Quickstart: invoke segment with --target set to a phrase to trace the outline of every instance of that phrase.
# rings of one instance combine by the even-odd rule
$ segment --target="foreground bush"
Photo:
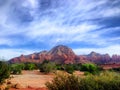
[[[113,68],[111,69],[109,70],[111,71],[120,72],[120,68]]]
[[[111,72],[104,72],[99,75],[95,75],[97,76],[94,75],[88,76],[86,78],[82,79],[80,85],[81,83],[81,89],[79,90],[120,90],[120,77],[119,73]]]
[[[120,77],[119,73],[111,72],[103,72],[99,75],[89,75],[83,78],[83,77],[81,78],[74,75],[66,75],[60,74],[62,75],[57,75],[52,82],[47,82],[46,85],[47,86],[49,90],[120,90]]]
[[[36,69],[36,65],[33,63],[25,63],[25,68],[23,69],[28,70],[32,70]]]
[[[85,72],[94,74],[98,73],[99,69],[98,71],[98,66],[94,64],[90,63],[86,63],[88,64],[82,64],[80,69],[81,71],[85,71]]]
[[[2,61],[0,61],[0,84],[3,83],[5,79],[9,78],[10,74],[10,70],[9,65]]]
[[[46,87],[47,86],[49,90],[80,90],[80,80],[77,76],[73,75],[71,75],[60,73],[62,74],[58,74],[51,83],[49,82],[46,83]]]
[[[25,64],[21,63],[20,64],[16,63],[17,64],[12,64],[10,65],[11,69],[10,67],[11,71],[11,74],[21,74],[22,70],[24,70],[25,66]]]
[[[41,72],[49,73],[54,71],[55,69],[56,71],[56,64],[51,62],[47,63],[45,63],[41,64],[39,68]]]
[[[71,64],[68,64],[64,65],[64,67],[65,71],[71,74],[75,71],[73,65]]]

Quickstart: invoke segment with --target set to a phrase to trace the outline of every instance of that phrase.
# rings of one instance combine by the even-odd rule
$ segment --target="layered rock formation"
[[[57,46],[51,49],[48,53],[48,55],[52,56],[51,57],[51,61],[53,61],[57,63],[67,63],[65,64],[70,63],[75,63],[75,59],[76,55],[75,54],[72,50],[73,49],[66,47],[68,46],[59,45],[61,46]]]
[[[68,47],[63,45],[58,45],[60,46],[57,46],[53,48],[49,51],[42,51],[38,53],[34,53],[29,55],[22,55],[19,57],[12,58],[9,62],[11,63],[22,62],[31,62],[40,63],[44,61],[44,60],[48,60],[58,63],[66,63],[64,64],[72,63],[70,64],[77,63],[86,63],[90,62],[98,64],[109,64],[116,63],[120,63],[120,55],[114,55],[111,57],[110,58],[109,54],[101,54],[94,52],[89,53],[91,54],[85,55],[77,55],[73,52],[71,48]]]
[[[61,45],[57,46],[53,48],[49,51],[43,51],[39,53],[35,53],[28,55],[22,55],[19,57],[12,58],[10,61],[11,63],[22,62],[33,62],[40,63],[44,60],[48,60],[58,63],[67,63],[65,64],[70,63],[75,63],[75,59],[76,55],[75,54],[72,50],[73,49],[71,49],[66,46]]]

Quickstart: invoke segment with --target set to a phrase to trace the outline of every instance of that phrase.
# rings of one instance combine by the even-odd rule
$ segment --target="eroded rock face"
[[[57,46],[52,49],[48,52],[48,55],[52,56],[51,57],[51,61],[53,61],[57,63],[67,63],[65,64],[71,63],[75,63],[75,56],[76,56],[74,52],[73,53],[72,49],[67,47],[67,46],[60,45],[58,46]]]
[[[49,51],[42,51],[38,53],[34,53],[29,55],[22,55],[19,57],[14,58],[9,61],[9,62],[13,63],[20,62],[28,62],[41,63],[45,60],[49,60],[57,63],[66,63],[64,64],[72,63],[70,64],[75,63],[88,63],[90,62],[98,64],[107,64],[116,63],[120,63],[120,55],[114,55],[111,57],[110,58],[109,54],[103,54],[97,53],[92,51],[90,54],[86,55],[76,55],[72,50],[72,49],[66,46],[62,45],[59,45],[53,48]]]
[[[70,63],[75,63],[75,59],[76,55],[75,54],[72,50],[72,49],[67,47],[67,46],[60,45],[58,46],[57,46],[53,48],[48,52],[47,51],[43,51],[39,53],[35,53],[28,55],[22,55],[19,57],[14,58],[10,60],[11,63],[22,62],[34,62],[39,63],[44,61],[42,60],[48,60],[53,61],[57,63],[67,63],[65,64]]]
[[[109,63],[111,59],[109,55],[110,54],[102,54],[94,52],[91,52],[91,53],[87,55],[87,60],[90,60],[88,61],[93,62],[97,64],[102,64]]]
[[[47,51],[42,51],[38,53],[34,53],[29,55],[22,55],[19,57],[12,58],[10,61],[10,63],[24,62],[29,62],[40,63],[44,60],[50,60],[50,56],[47,55]]]

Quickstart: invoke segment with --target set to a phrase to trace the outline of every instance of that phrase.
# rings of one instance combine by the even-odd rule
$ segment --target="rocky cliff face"
[[[51,60],[57,63],[67,63],[65,64],[70,63],[75,63],[75,56],[76,56],[74,52],[73,53],[72,49],[67,47],[67,46],[66,46],[61,45],[57,46],[51,49],[48,53],[48,55],[52,56],[51,57]]]
[[[109,55],[107,54],[102,54],[94,52],[91,52],[91,53],[87,55],[87,61],[88,59],[91,63],[92,62],[99,64],[102,64],[109,63],[111,59]]]
[[[72,50],[73,49],[67,48],[69,47],[62,45],[58,45],[60,46],[57,46],[53,48],[49,51],[47,52],[48,51],[43,51],[39,53],[35,53],[28,55],[22,55],[19,57],[12,58],[10,61],[11,63],[22,62],[33,62],[40,63],[44,60],[48,60],[58,63],[67,63],[65,64],[71,63],[75,63],[75,59],[76,55],[75,54]]]
[[[10,61],[10,63],[25,62],[31,62],[40,63],[44,60],[49,60],[50,58],[51,57],[46,54],[49,52],[45,51],[42,51],[38,53],[34,53],[29,55],[22,55],[18,57],[12,58]]]
[[[58,45],[60,46],[57,46],[53,48],[49,51],[42,51],[38,53],[34,53],[29,55],[22,55],[18,57],[12,58],[9,62],[13,63],[22,62],[31,62],[40,63],[44,61],[44,60],[48,60],[58,63],[66,63],[64,64],[72,63],[70,64],[77,63],[86,63],[90,62],[98,64],[109,64],[116,63],[120,63],[120,55],[114,55],[111,57],[110,58],[109,54],[101,54],[94,52],[89,53],[91,54],[85,55],[77,55],[73,52],[71,48],[68,47],[63,45]]]

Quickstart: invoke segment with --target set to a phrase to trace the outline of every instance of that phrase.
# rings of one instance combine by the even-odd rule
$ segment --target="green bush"
[[[81,66],[81,64],[73,64],[74,71],[75,70],[80,70]]]
[[[80,79],[76,76],[72,74],[72,75],[65,74],[61,73],[62,74],[57,74],[57,75],[52,82],[47,82],[46,85],[49,90],[80,90]]]
[[[36,69],[36,65],[33,63],[25,63],[25,68],[23,69],[28,70],[32,70]]]
[[[90,75],[86,77],[81,79],[80,85],[81,89],[79,90],[120,90],[120,77],[118,73],[112,72],[103,72],[99,75]]]
[[[45,62],[39,65],[39,67],[40,71],[43,72],[47,73],[52,72],[55,70],[56,70],[56,64],[52,62]]]
[[[65,66],[64,64],[65,71],[71,74],[74,72],[74,68],[72,64],[66,64]]]
[[[36,69],[37,66],[33,63],[24,63],[26,64],[22,63],[15,63],[17,64],[12,64],[10,65],[11,69],[11,73],[14,74],[21,74],[22,70],[32,70]]]
[[[80,70],[83,71],[84,71],[94,74],[98,73],[99,69],[98,71],[98,66],[94,64],[90,63],[86,63],[88,64],[82,64]]]
[[[11,64],[11,74],[21,74],[22,70],[24,70],[25,66],[26,65],[22,63],[18,64],[19,63],[15,64]]]
[[[5,79],[9,78],[10,74],[10,69],[8,64],[2,61],[0,61],[0,84],[4,82]]]
[[[63,74],[63,73],[59,75],[59,74],[51,81],[53,82],[47,82],[46,85],[49,90],[120,90],[120,77],[119,73],[111,72],[103,72],[98,75],[91,75],[93,74],[84,77],[74,76],[76,75],[71,75]]]
[[[120,68],[114,68],[110,69],[110,71],[113,71],[120,72]]]
[[[71,74],[76,70],[80,70],[81,65],[79,64],[56,64],[56,69],[59,70],[63,70]]]
[[[62,65],[63,64],[56,64],[56,69],[59,70],[63,70]]]

